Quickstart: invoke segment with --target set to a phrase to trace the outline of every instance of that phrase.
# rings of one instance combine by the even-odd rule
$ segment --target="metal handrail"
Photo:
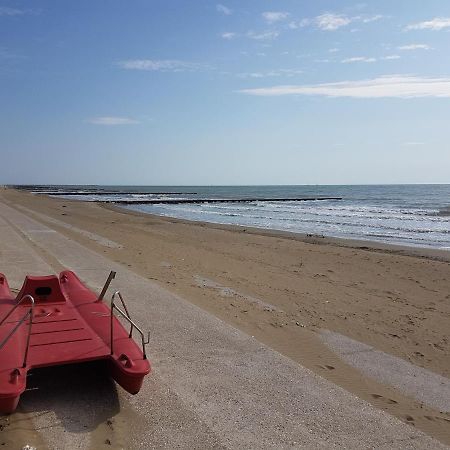
[[[33,318],[34,318],[34,307],[35,301],[33,297],[28,294],[21,298],[18,302],[8,313],[0,322],[0,327],[7,320],[18,307],[25,299],[29,299],[32,302],[29,308],[22,318],[19,320],[17,324],[3,340],[0,344],[0,351],[11,337],[18,329],[26,319],[30,316],[30,320],[28,329],[28,333],[25,351],[23,363],[22,367],[26,367],[27,360],[29,348]]]
[[[113,338],[114,310],[117,310],[120,315],[131,325],[129,334],[129,338],[131,338],[134,329],[136,329],[140,335],[142,344],[143,359],[147,359],[145,347],[150,341],[150,331],[147,335],[147,340],[145,340],[145,336],[143,332],[130,317],[129,313],[120,291],[116,291],[112,296],[111,301],[111,321],[110,325],[111,333],[110,340],[111,356],[113,353]],[[115,305],[116,296],[118,296],[121,302],[125,312]]]

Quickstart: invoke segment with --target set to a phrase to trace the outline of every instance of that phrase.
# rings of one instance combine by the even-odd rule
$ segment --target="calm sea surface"
[[[256,201],[249,203],[159,204],[154,205],[134,204],[123,207],[142,212],[193,220],[296,232],[408,245],[450,249],[450,185],[362,185],[358,186],[231,186],[215,187],[195,186],[184,187],[150,186],[92,186],[84,195],[66,196],[82,200],[121,199],[143,200],[157,198],[265,198],[323,196],[339,196],[343,200],[312,201],[264,202]],[[55,189],[81,192],[89,187],[73,186],[59,186]],[[118,194],[100,195],[100,190],[114,191]]]

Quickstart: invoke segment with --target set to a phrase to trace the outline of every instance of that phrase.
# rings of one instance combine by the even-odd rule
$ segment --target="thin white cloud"
[[[405,27],[405,30],[409,31],[410,30],[430,30],[439,31],[446,28],[450,28],[450,18],[439,17],[428,21],[418,22],[420,23],[411,24]]]
[[[238,36],[237,33],[233,32],[223,32],[221,35],[222,38],[227,40],[231,40],[237,37]]]
[[[105,116],[98,116],[100,117],[96,117],[88,119],[87,122],[97,125],[113,126],[122,125],[128,125],[139,124],[140,122],[134,119],[129,118],[127,117]]]
[[[385,60],[397,60],[401,58],[399,55],[393,54],[395,55],[388,55],[380,58],[380,59]]]
[[[17,16],[22,15],[29,14],[33,13],[33,10],[29,9],[22,9],[7,7],[0,7],[0,16]]]
[[[322,30],[329,31],[334,31],[340,28],[348,25],[352,22],[352,18],[342,14],[326,13],[316,17],[315,22],[318,28]]]
[[[155,71],[170,72],[195,71],[201,69],[203,66],[199,64],[185,61],[175,60],[162,60],[140,59],[136,59],[132,60],[126,60],[118,62],[118,66],[124,69],[129,70]]]
[[[410,45],[405,45],[397,47],[400,50],[404,51],[421,50],[431,50],[431,47],[426,44],[408,44]]]
[[[401,144],[404,146],[420,146],[425,145],[425,142],[413,141],[409,142],[405,142]]]
[[[249,72],[245,73],[240,73],[236,75],[240,78],[263,78],[271,75],[269,75],[269,73],[257,72]]]
[[[359,22],[365,24],[381,20],[386,17],[380,14],[368,15],[349,16],[345,14],[327,12],[312,19],[305,18],[300,21],[292,21],[288,24],[288,28],[295,29],[311,25],[315,25],[318,29],[326,31],[335,31],[350,24]],[[350,31],[354,31],[357,29],[353,29]]]
[[[291,15],[287,12],[277,11],[268,11],[262,13],[262,16],[266,22],[270,24],[281,21],[285,20]]]
[[[255,72],[239,73],[237,76],[240,78],[248,79],[255,78],[279,77],[281,76],[290,77],[304,73],[302,69],[278,69],[273,71],[263,72]]]
[[[266,31],[258,33],[257,33],[253,31],[249,31],[247,34],[248,37],[255,40],[272,40],[276,39],[279,35],[279,32],[274,30],[268,30],[270,31]]]
[[[376,58],[370,57],[359,56],[357,57],[352,57],[341,60],[342,63],[349,63],[362,62],[369,63],[376,62]]]
[[[330,53],[335,53],[340,51],[340,49],[338,48],[331,48],[327,51]]]
[[[220,13],[226,15],[230,15],[234,12],[231,9],[222,4],[217,4],[216,6],[216,10]]]
[[[364,16],[360,17],[361,21],[364,23],[369,23],[373,22],[378,21],[384,18],[384,16],[379,14],[375,14],[377,15],[368,16]]]
[[[390,75],[367,80],[338,82],[309,85],[284,85],[261,88],[240,90],[241,93],[258,96],[308,95],[309,96],[321,96],[337,98],[343,97],[356,98],[400,98],[404,99],[425,97],[446,98],[450,98],[450,77],[435,78],[404,75]]]
[[[303,70],[299,69],[280,69],[276,72],[279,73],[281,75],[292,76],[296,75],[304,73],[303,72]]]

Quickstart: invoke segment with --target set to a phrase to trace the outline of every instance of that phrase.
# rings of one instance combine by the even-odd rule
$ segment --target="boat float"
[[[5,275],[0,273],[0,413],[12,413],[17,407],[21,394],[25,391],[28,371],[35,368],[86,362],[96,360],[106,360],[109,372],[112,378],[129,393],[134,394],[138,393],[145,377],[151,370],[145,348],[149,340],[131,318],[121,293],[117,291],[113,295],[109,306],[103,300],[110,283],[115,276],[115,272],[111,272],[99,296],[86,287],[72,271],[62,271],[59,276],[27,276],[20,291],[16,297],[12,295]],[[141,349],[133,339],[134,332],[140,335]],[[125,320],[130,328],[127,330],[118,319],[118,316]]]

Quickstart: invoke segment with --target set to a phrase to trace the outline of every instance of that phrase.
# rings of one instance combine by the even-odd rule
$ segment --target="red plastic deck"
[[[111,309],[81,282],[72,271],[64,271],[58,276],[26,277],[22,288],[16,298],[12,296],[5,275],[0,275],[0,412],[9,413],[14,411],[26,386],[27,372],[31,369],[41,367],[84,362],[101,359],[107,360],[111,376],[128,392],[135,394],[140,390],[144,378],[150,371],[150,365],[144,353],[130,336],[130,334],[113,314]],[[128,312],[120,310],[114,304],[113,308],[128,316]],[[33,309],[33,318],[30,329],[30,317]],[[11,333],[17,327],[16,332]]]

